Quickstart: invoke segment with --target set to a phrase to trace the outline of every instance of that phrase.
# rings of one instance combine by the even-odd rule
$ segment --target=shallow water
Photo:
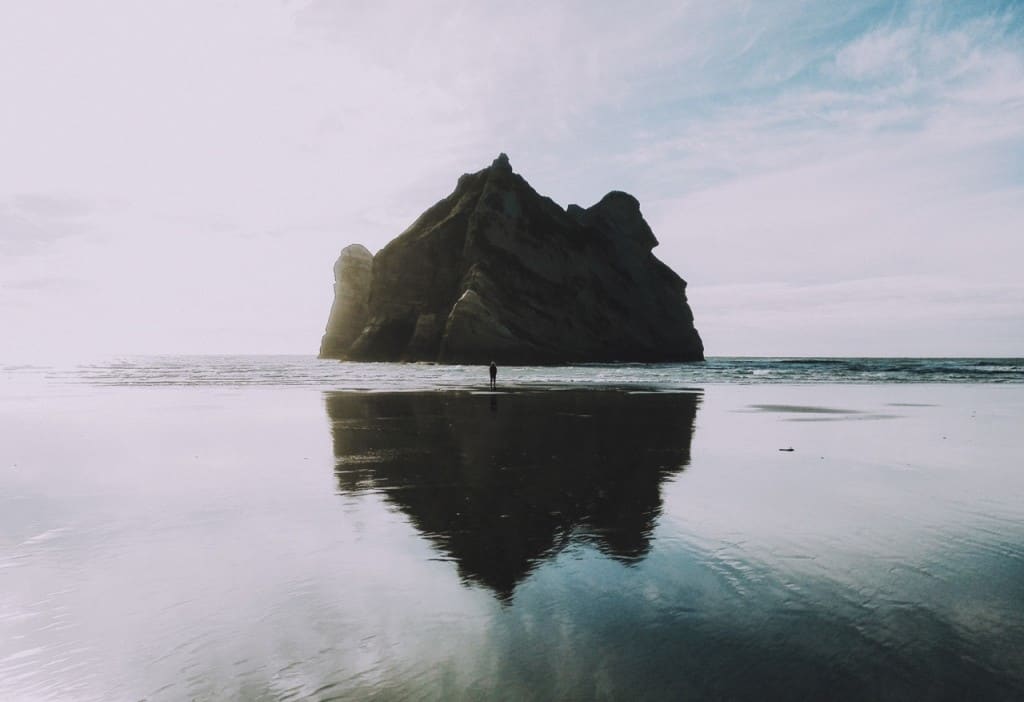
[[[498,394],[408,382],[409,392],[353,393],[334,384],[194,383],[95,382],[93,376],[18,377],[0,399],[0,700],[339,699],[1020,699],[1024,693],[1024,475],[1021,471],[1024,386],[1012,384],[745,385],[626,382],[612,388],[595,380],[543,389],[508,372]]]
[[[0,377],[8,385],[45,382],[58,385],[139,386],[299,386],[341,390],[394,391],[474,388],[486,379],[485,368],[476,366],[378,363],[344,363],[305,356],[125,356],[84,363],[55,365],[0,365]],[[702,363],[672,364],[600,364],[565,366],[502,367],[499,377],[504,387],[562,387],[655,386],[662,389],[717,384],[760,384],[1024,383],[1024,358],[765,358],[713,357]]]

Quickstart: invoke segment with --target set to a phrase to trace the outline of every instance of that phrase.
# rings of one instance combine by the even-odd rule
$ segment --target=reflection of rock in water
[[[418,530],[458,563],[461,576],[485,584],[505,599],[541,559],[556,552],[573,538],[589,540],[613,557],[627,561],[646,555],[652,528],[661,506],[660,483],[688,465],[698,394],[636,394],[599,390],[515,393],[499,397],[457,393],[326,394],[326,406],[331,421],[338,485],[343,492],[378,491],[407,515]]]

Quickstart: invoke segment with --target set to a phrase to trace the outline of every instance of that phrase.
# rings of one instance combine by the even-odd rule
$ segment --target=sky
[[[1024,3],[739,1],[601,2],[210,0],[0,0],[0,361],[158,353],[316,353],[331,303],[334,259],[351,242],[378,250],[454,188],[458,175],[484,168],[502,151],[534,188],[561,204],[592,205],[611,189],[632,192],[661,244],[654,252],[689,282],[688,296],[709,356],[1024,356]]]

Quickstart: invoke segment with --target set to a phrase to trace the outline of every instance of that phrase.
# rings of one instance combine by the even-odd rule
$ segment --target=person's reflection
[[[338,488],[347,494],[374,489],[405,513],[420,532],[457,563],[462,577],[488,586],[502,599],[510,598],[517,584],[541,561],[574,540],[586,540],[614,558],[629,562],[646,555],[653,526],[661,508],[660,483],[688,465],[695,417],[700,398],[697,394],[635,394],[603,390],[520,393],[504,396],[499,414],[495,395],[491,397],[491,413],[480,413],[479,396],[465,393],[326,394],[326,407],[331,422]]]
[[[489,395],[490,401],[490,409],[492,413],[496,413],[498,409],[498,402],[497,395],[493,394]]]

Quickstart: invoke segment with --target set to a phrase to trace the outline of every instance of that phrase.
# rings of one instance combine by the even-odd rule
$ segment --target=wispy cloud
[[[985,333],[960,335],[977,349],[1024,348],[1024,287],[1014,264],[1024,253],[1024,244],[1015,232],[1024,210],[1024,172],[1016,165],[1024,149],[1024,52],[1021,48],[1020,17],[1005,8],[952,22],[916,7],[851,36],[831,35],[831,56],[821,61],[819,47],[807,54],[805,77],[753,97],[706,106],[702,114],[655,132],[619,158],[647,174],[641,186],[658,196],[644,205],[663,243],[660,254],[690,277],[698,318],[706,314],[710,331],[734,353],[743,351],[734,329],[748,329],[758,318],[787,333],[771,336],[775,352],[800,353],[803,346],[850,348],[874,344],[843,333],[843,327],[883,329],[896,320],[908,330],[903,347],[954,346],[951,335],[937,330],[964,324],[986,327]],[[863,278],[886,281],[884,299],[856,292]],[[848,292],[850,299],[821,307],[830,289]],[[947,292],[939,294],[934,281],[941,281]],[[799,320],[815,320],[809,331]]]
[[[856,354],[916,356],[998,354],[1000,348],[1016,348],[1021,342],[1020,318],[1024,305],[1024,290],[1019,285],[978,283],[959,278],[908,275],[823,283],[773,283],[703,286],[692,291],[691,299],[704,316],[697,324],[705,336],[717,339],[716,355],[834,355],[837,342],[856,349]],[[797,314],[803,327],[814,330],[815,334],[798,334],[792,322]]]
[[[654,123],[646,138],[635,148],[623,152],[621,158],[636,165],[669,170],[682,162],[689,165],[686,189],[720,182],[723,177],[750,177],[769,170],[779,170],[869,150],[887,150],[917,138],[928,138],[955,146],[984,144],[1003,139],[1021,139],[1024,132],[1024,54],[1011,31],[1015,16],[1004,13],[949,27],[934,28],[926,16],[913,15],[894,26],[890,19],[886,25],[851,38],[831,34],[827,52],[819,43],[790,59],[804,68],[799,82],[779,80],[769,85],[759,84],[756,92],[734,89],[728,99],[703,103],[695,114],[683,114],[663,124]],[[663,191],[680,185],[679,179],[664,179]],[[748,69],[755,74],[761,70],[752,64]]]
[[[44,193],[22,193],[14,195],[13,207],[28,215],[51,219],[69,219],[82,217],[91,213],[94,208],[78,199],[66,196]]]
[[[49,277],[36,277],[11,280],[0,283],[0,289],[5,289],[11,291],[30,291],[34,292],[45,291],[64,291],[83,288],[84,284],[80,280],[64,277],[51,276]]]
[[[0,202],[0,251],[8,255],[28,255],[42,251],[49,245],[80,232],[82,228],[79,220],[92,212],[92,208],[79,200],[67,196],[42,193],[17,193],[6,203]]]

